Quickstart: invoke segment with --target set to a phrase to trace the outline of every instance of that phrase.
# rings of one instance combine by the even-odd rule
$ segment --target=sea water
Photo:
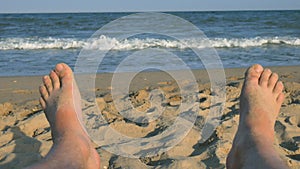
[[[109,54],[105,57],[99,65],[98,72],[114,72],[123,59],[134,52],[152,48],[166,50],[180,56],[189,67],[191,69],[203,69],[204,66],[201,61],[193,52],[190,48],[206,48],[209,46],[196,37],[189,36],[189,32],[182,30],[174,22],[174,29],[169,31],[175,31],[185,37],[183,40],[186,45],[175,39],[165,37],[161,35],[149,34],[142,34],[126,39],[121,40],[111,37],[103,35],[89,39],[97,30],[114,20],[134,13],[70,13],[48,14],[45,13],[41,14],[0,14],[0,76],[39,75],[47,74],[57,63],[64,62],[74,67],[81,50],[90,47],[95,47],[99,50],[110,50]],[[190,22],[200,29],[210,41],[210,47],[216,50],[225,68],[241,67],[245,67],[255,63],[259,63],[265,66],[277,66],[300,65],[300,11],[230,11],[220,12],[168,12],[168,14],[177,16]],[[164,21],[158,19],[153,23],[149,23],[141,18],[136,18],[137,22],[144,22],[164,30]],[[176,64],[172,64],[172,59],[169,64],[164,65],[165,70],[177,70]],[[138,70],[139,66],[133,59],[127,66]],[[117,29],[110,30],[113,32],[122,34],[122,25]],[[159,60],[164,59],[165,55],[160,55],[157,63],[152,64],[160,64]],[[133,26],[131,29],[142,29]],[[153,57],[151,55],[142,57]],[[114,45],[113,49],[108,48]]]

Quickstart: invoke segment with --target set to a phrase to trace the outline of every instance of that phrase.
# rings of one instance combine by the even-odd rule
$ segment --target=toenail
[[[61,64],[57,64],[56,69],[58,71],[62,71],[63,70],[63,66]]]
[[[258,74],[260,71],[261,71],[259,67],[256,66],[254,69]]]

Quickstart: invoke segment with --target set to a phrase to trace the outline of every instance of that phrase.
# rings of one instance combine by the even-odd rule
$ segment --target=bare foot
[[[238,130],[235,137],[232,148],[227,159],[227,168],[286,168],[275,149],[274,145],[275,141],[274,134],[274,125],[284,99],[284,95],[282,92],[284,87],[281,81],[278,81],[278,76],[276,73],[272,73],[270,69],[265,69],[260,65],[254,65],[248,69],[245,76],[245,80],[240,99],[240,120]]]
[[[40,88],[41,97],[40,99],[40,103],[50,124],[54,144],[44,161],[32,167],[33,168],[81,168],[88,169],[100,167],[100,162],[99,155],[93,147],[89,138],[82,124],[82,120],[81,99],[80,94],[73,76],[72,70],[65,64],[62,63],[57,65],[54,71],[51,71],[49,76],[45,76],[43,79],[44,84]]]

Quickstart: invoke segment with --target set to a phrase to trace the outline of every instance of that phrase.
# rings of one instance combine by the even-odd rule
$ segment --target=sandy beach
[[[38,102],[39,95],[38,88],[41,82],[41,76],[21,77],[0,77],[0,168],[23,168],[40,160],[47,154],[51,147],[52,143],[50,128],[45,116]],[[239,105],[238,98],[241,90],[245,68],[233,68],[225,70],[226,78],[226,102],[224,111],[220,123],[209,139],[203,143],[199,143],[201,120],[196,121],[195,125],[181,142],[168,151],[153,157],[147,157],[139,159],[134,159],[118,156],[106,151],[95,144],[101,159],[101,169],[114,168],[225,168],[225,161],[232,144],[233,138],[238,126],[239,120]],[[155,89],[161,89],[166,99],[165,107],[170,107],[172,111],[167,112],[163,115],[168,122],[163,122],[156,120],[145,126],[141,126],[130,122],[122,117],[114,107],[113,100],[110,94],[112,74],[108,73],[98,74],[95,87],[96,100],[103,115],[111,127],[125,135],[133,137],[143,137],[148,136],[154,133],[160,133],[172,123],[172,117],[176,117],[176,108],[178,108],[180,103],[180,94],[178,87],[174,81],[168,74],[161,72],[145,72],[137,75],[131,83],[130,90],[133,104],[135,104],[142,110],[148,107],[149,101],[149,91]],[[284,160],[290,167],[295,169],[300,168],[300,66],[286,66],[282,67],[271,67],[271,70],[278,73],[285,86],[286,99],[283,105],[275,126],[276,135],[276,139],[279,145],[277,150],[281,153]],[[200,119],[205,119],[210,108],[210,97],[213,95],[210,90],[210,82],[206,71],[202,70],[194,70],[193,72],[199,85],[198,100],[201,111],[198,115]]]

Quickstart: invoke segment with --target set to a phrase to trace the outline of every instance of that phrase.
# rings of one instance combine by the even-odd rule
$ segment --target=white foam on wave
[[[54,38],[50,37],[46,38],[41,38],[37,37],[31,38],[0,38],[0,50],[29,50],[52,49],[81,49],[79,48],[92,49],[107,50],[113,48],[112,50],[136,50],[150,48],[175,48],[179,49],[194,48],[204,48],[208,47],[223,48],[227,48],[240,47],[238,48],[257,47],[267,45],[281,45],[300,46],[300,38],[296,37],[266,37],[244,38],[210,38],[209,41],[201,39],[187,39],[180,41],[175,40],[157,39],[153,38],[139,39],[126,39],[121,41],[114,38],[103,36],[98,37],[100,38],[86,39],[64,38]]]
[[[41,38],[35,37],[33,38],[4,38],[0,39],[0,50],[12,50],[16,49],[25,50],[29,50],[48,49],[62,49],[81,48],[86,43],[83,41],[78,40],[70,38],[51,38],[53,37],[45,38]]]
[[[265,38],[260,37],[257,37],[253,38],[245,38],[239,39],[235,38],[231,39],[221,38],[211,39],[211,45],[212,43],[213,47],[220,48],[228,47],[226,48],[235,47],[239,47],[243,48],[259,46],[270,45],[278,45],[282,44],[294,46],[300,46],[300,40],[299,38],[285,37],[263,37]]]

